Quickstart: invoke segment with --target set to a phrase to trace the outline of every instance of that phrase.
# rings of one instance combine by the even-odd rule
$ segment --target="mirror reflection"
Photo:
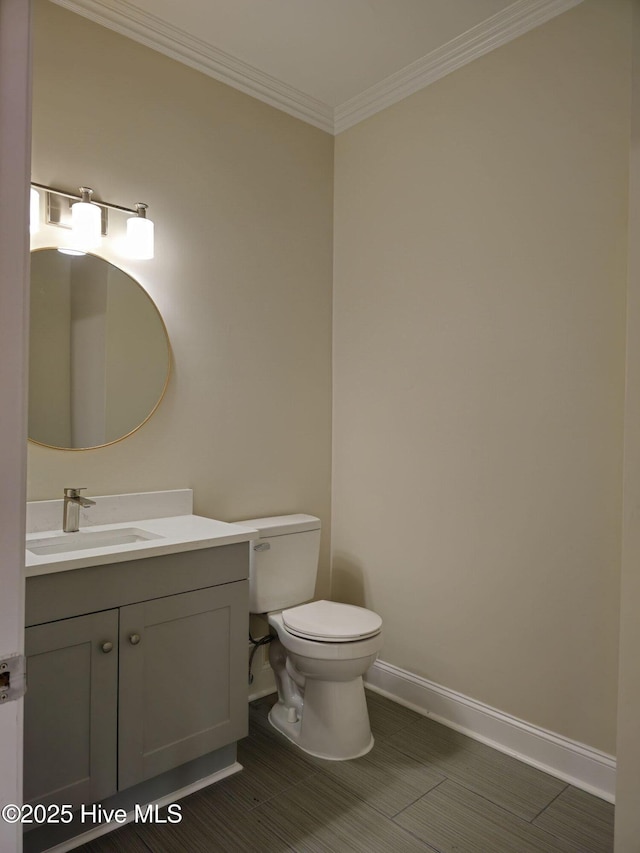
[[[103,259],[90,254],[75,256],[60,253],[56,248],[32,251],[31,266],[29,405],[29,438],[38,443],[62,449],[85,449],[109,444],[131,433],[145,422],[156,409],[165,390],[170,368],[170,347],[164,324],[156,306],[141,286],[126,273]]]

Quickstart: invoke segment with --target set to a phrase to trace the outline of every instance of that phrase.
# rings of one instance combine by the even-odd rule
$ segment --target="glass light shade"
[[[86,250],[94,248],[100,245],[101,239],[101,210],[97,205],[90,202],[79,201],[73,204],[71,210],[73,242],[75,247]]]
[[[154,222],[142,216],[135,216],[127,219],[127,234],[126,238],[127,246],[127,251],[130,257],[143,260],[148,259],[153,259],[154,255]]]
[[[39,193],[35,188],[31,187],[30,192],[30,233],[33,234],[38,232],[40,228],[40,198]]]

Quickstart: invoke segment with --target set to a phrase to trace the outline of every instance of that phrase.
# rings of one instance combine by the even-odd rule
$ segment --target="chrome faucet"
[[[79,511],[81,507],[86,508],[95,505],[95,501],[81,496],[80,492],[87,487],[81,487],[79,488],[64,488],[63,527],[63,532],[70,533],[79,531]]]

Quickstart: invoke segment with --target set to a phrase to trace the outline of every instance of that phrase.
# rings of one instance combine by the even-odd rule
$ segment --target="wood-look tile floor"
[[[296,853],[483,853],[608,853],[613,850],[613,806],[371,692],[367,694],[375,747],[366,757],[345,763],[317,760],[299,751],[271,727],[266,717],[274,697],[267,697],[250,705],[250,735],[238,746],[238,759],[245,770],[181,801],[183,819],[180,824],[130,825],[76,849],[81,853],[280,853],[287,850]]]

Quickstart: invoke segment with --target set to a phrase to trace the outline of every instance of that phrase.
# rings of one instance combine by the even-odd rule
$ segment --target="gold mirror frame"
[[[167,348],[167,366],[164,384],[156,402],[143,420],[130,430],[114,439],[100,444],[77,447],[67,447],[55,444],[51,444],[28,436],[28,442],[42,447],[69,452],[77,452],[100,449],[114,445],[131,436],[145,425],[155,413],[163,400],[167,390],[172,373],[173,356],[171,344],[166,325],[162,316],[157,306],[147,291],[132,275],[101,256],[87,252],[85,256],[94,258],[107,264],[125,275],[145,296],[160,322]],[[30,254],[34,255],[46,251],[53,251],[58,252],[58,247],[49,246],[33,249]]]

